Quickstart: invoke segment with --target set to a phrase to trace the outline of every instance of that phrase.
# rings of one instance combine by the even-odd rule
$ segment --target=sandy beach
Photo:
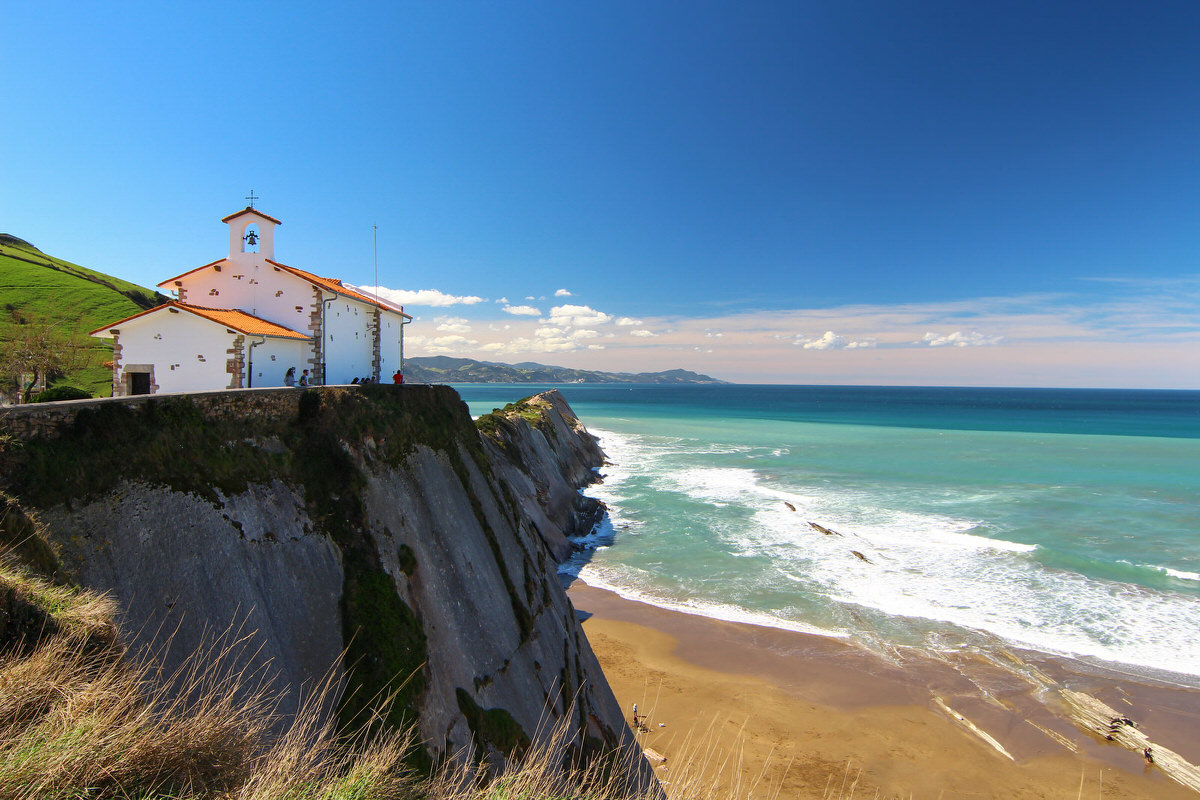
[[[840,640],[701,617],[631,601],[577,581],[568,589],[591,643],[628,720],[635,702],[645,727],[641,744],[667,758],[657,771],[667,784],[682,778],[684,763],[706,764],[726,796],[741,791],[755,797],[834,798],[1138,798],[1168,800],[1198,797],[1144,761],[1141,754],[1086,732],[1067,719],[1056,689],[1067,688],[1091,693],[1129,717],[1159,746],[1170,748],[1194,764],[1200,759],[1200,692],[1106,673],[1077,663],[1013,652],[1011,665],[986,664],[968,653],[956,660],[905,657],[891,662]]]

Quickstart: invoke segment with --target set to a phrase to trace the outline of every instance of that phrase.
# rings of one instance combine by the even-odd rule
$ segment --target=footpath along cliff
[[[634,744],[556,573],[557,562],[572,552],[568,536],[588,530],[601,509],[577,490],[594,479],[604,455],[557,391],[535,396],[474,422],[454,390],[437,386],[368,386],[294,390],[264,390],[68,403],[0,410],[6,540],[27,562],[59,579],[113,594],[135,649],[171,645],[163,657],[167,672],[229,625],[254,638],[244,657],[252,670],[264,666],[290,709],[330,671],[345,690],[335,712],[346,725],[359,726],[379,699],[394,695],[385,720],[393,726],[416,725],[431,763],[464,756],[469,747],[495,764],[525,749],[559,720],[566,720],[576,754],[587,756]],[[654,780],[641,759],[633,761],[632,783],[647,786]],[[36,525],[52,546],[27,537]]]

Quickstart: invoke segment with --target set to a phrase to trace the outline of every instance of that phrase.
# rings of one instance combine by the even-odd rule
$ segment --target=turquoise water
[[[882,652],[900,646],[941,649],[1014,645],[1142,669],[1200,677],[1200,392],[826,387],[572,385],[559,388],[608,454],[604,483],[587,490],[609,505],[609,518],[590,539],[595,549],[566,567],[588,582],[645,601],[713,616],[849,637]],[[465,385],[457,387],[475,415],[542,389],[527,385]]]

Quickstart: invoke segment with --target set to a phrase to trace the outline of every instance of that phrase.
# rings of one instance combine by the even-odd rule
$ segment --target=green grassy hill
[[[87,337],[88,332],[103,325],[165,302],[167,298],[149,289],[46,255],[32,245],[14,236],[0,233],[0,347],[10,342],[20,325],[38,322],[52,323],[89,345],[90,365],[59,379],[55,383],[69,383],[99,396],[111,395],[111,370],[102,364],[112,359],[110,343]]]

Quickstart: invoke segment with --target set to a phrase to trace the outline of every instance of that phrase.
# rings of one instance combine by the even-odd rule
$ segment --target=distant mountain
[[[545,365],[534,362],[523,362],[514,365],[443,356],[405,358],[405,380],[423,383],[639,383],[666,384],[722,384],[728,382],[686,370],[678,369],[652,373],[617,373],[585,370]]]

